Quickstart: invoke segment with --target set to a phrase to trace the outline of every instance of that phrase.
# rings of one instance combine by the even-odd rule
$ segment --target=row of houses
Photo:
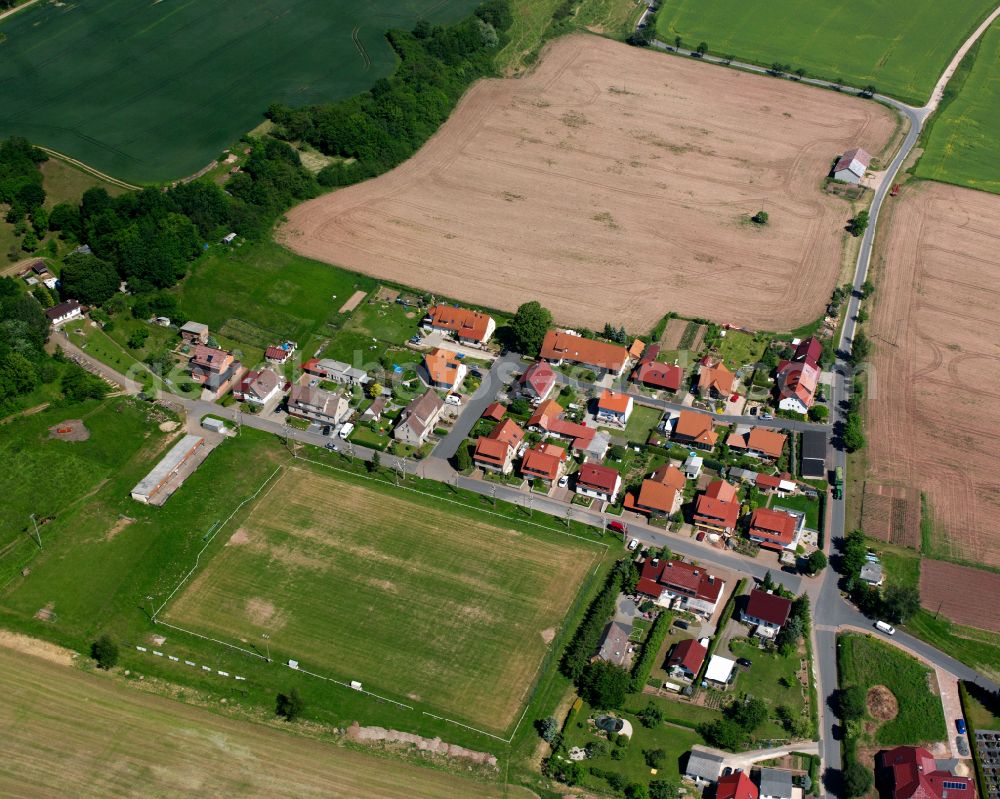
[[[792,772],[782,769],[762,767],[756,771],[756,782],[752,779],[751,774],[743,770],[725,768],[726,758],[724,754],[702,746],[694,746],[688,756],[684,772],[684,777],[699,786],[715,784],[715,799],[794,799],[794,784]]]

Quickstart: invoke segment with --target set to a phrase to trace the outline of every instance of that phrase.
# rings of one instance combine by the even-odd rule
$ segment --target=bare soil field
[[[864,489],[862,505],[862,527],[866,534],[874,538],[891,543],[919,549],[921,544],[920,537],[921,508],[919,494],[916,490],[903,486],[888,486],[866,481]]]
[[[448,799],[455,796],[500,797],[502,788],[380,756],[369,755],[223,715],[124,687],[107,677],[96,676],[0,646],[0,685],[6,698],[0,709],[4,766],[0,771],[0,795],[11,797],[48,797],[277,796],[394,799]],[[512,789],[511,795],[521,797],[520,789]]]
[[[293,209],[279,235],[282,242],[301,254],[454,298],[506,310],[535,298],[551,309],[557,321],[599,327],[610,320],[638,333],[649,328],[668,310],[748,327],[784,330],[816,319],[822,312],[839,270],[850,204],[821,191],[833,158],[854,144],[880,155],[896,128],[896,116],[880,105],[803,86],[670,57],[592,36],[574,34],[550,45],[536,70],[525,78],[481,81],[469,91],[447,123],[412,159],[386,175],[318,198]],[[747,218],[764,208],[771,223],[757,228]]]
[[[1000,574],[942,561],[924,559],[921,563],[920,586],[921,605],[933,612],[939,611],[946,617],[957,624],[1000,633],[1000,607],[995,600],[1000,594]],[[969,601],[970,597],[978,597],[984,601]]]
[[[891,200],[884,234],[879,237],[876,259],[876,299],[868,332],[876,345],[869,376],[868,429],[870,478],[880,482],[900,483],[926,493],[935,529],[926,555],[943,555],[1000,567],[1000,531],[994,523],[1000,511],[1000,486],[996,479],[996,454],[1000,441],[995,420],[1000,416],[1000,331],[997,312],[1000,290],[1000,196],[927,182],[905,188],[900,198]]]

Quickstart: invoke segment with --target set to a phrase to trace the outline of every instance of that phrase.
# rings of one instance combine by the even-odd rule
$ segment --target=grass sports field
[[[128,688],[107,677],[87,674],[68,664],[55,647],[29,646],[47,659],[0,646],[0,685],[7,697],[0,707],[0,725],[4,730],[4,767],[0,771],[0,795],[33,797],[98,796],[160,797],[169,796],[313,797],[395,799],[449,799],[456,796],[523,797],[532,794],[515,787],[505,789],[458,776],[301,737],[271,727],[226,717],[208,710]]]
[[[949,86],[942,106],[931,120],[930,126],[924,136],[924,151],[915,170],[918,176],[1000,194],[1000,22],[994,22],[965,58]]]
[[[192,174],[217,156],[222,149],[259,123],[269,103],[280,102],[294,106],[351,96],[391,72],[396,59],[383,34],[388,28],[410,28],[419,17],[438,23],[462,17],[476,5],[475,0],[375,0],[365,3],[335,0],[266,0],[237,4],[216,0],[138,3],[127,0],[103,0],[99,3],[39,3],[8,18],[0,27],[5,40],[0,47],[0,83],[5,89],[0,111],[0,136],[17,134],[70,155],[110,175],[134,182],[159,182]]]
[[[321,474],[292,467],[275,479],[242,522],[222,530],[226,543],[165,611],[167,622],[228,641],[258,641],[266,634],[273,657],[298,659],[302,668],[343,680],[360,680],[366,689],[432,708],[439,713],[501,734],[517,720],[541,661],[598,552],[575,544],[571,539],[529,535],[496,525],[486,517],[457,513],[444,504],[432,505]]]
[[[920,106],[926,102],[934,85],[959,45],[996,4],[991,0],[958,0],[944,4],[934,0],[888,0],[879,4],[857,0],[835,0],[830,3],[802,3],[795,0],[779,0],[769,3],[748,3],[737,0],[678,0],[664,5],[657,18],[658,37],[672,44],[676,35],[681,36],[685,47],[694,47],[703,40],[709,44],[710,51],[769,66],[776,61],[789,64],[793,70],[802,67],[809,75],[835,80],[860,88],[872,82],[879,91]]]

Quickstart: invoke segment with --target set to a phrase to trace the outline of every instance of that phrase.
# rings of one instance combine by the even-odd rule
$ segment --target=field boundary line
[[[154,612],[151,617],[154,624],[163,623],[158,621],[156,617],[170,601],[177,592],[197,569],[199,565],[201,556],[219,533],[244,505],[256,499],[261,492],[282,468],[280,464],[263,482],[254,494],[250,495],[240,502],[227,518],[220,524],[216,528],[205,543],[201,550],[197,553],[193,567],[183,576],[181,580],[160,606]]]
[[[87,173],[104,181],[125,189],[132,190],[141,190],[141,186],[134,185],[113,177],[94,168],[74,158],[49,147],[41,145],[35,145],[36,148],[57,159],[65,162]],[[16,10],[25,7],[20,5]]]
[[[512,522],[527,524],[542,530],[571,537],[584,542],[600,546],[609,549],[610,545],[604,542],[588,539],[579,535],[544,526],[530,520],[513,520],[493,510],[481,508],[446,497],[438,496],[413,487],[396,485],[395,487],[437,500],[496,517]],[[331,464],[327,464],[293,453],[293,458],[307,462],[345,474],[385,485],[395,485],[387,480],[382,480],[373,476],[356,473]],[[512,503],[507,503],[516,508],[517,506]]]
[[[165,626],[181,632],[187,634],[245,653],[266,661],[266,657],[258,653],[199,633],[162,621],[153,620],[155,624]]]
[[[509,739],[505,739],[493,734],[477,728],[452,719],[434,714],[427,711],[420,711],[425,715],[449,723],[456,725],[477,733],[482,734],[509,745],[513,738],[513,733]]]
[[[349,684],[335,678],[329,677],[308,671],[299,667],[294,667],[286,663],[284,665],[291,670],[305,674],[309,676],[334,683],[353,691],[390,703],[409,710],[414,710],[413,707],[398,701],[361,688],[355,688]]]

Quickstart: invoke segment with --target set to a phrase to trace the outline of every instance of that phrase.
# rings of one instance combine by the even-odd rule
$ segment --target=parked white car
[[[446,396],[445,403],[455,406],[460,406],[462,401],[460,395],[456,394],[450,394]]]

